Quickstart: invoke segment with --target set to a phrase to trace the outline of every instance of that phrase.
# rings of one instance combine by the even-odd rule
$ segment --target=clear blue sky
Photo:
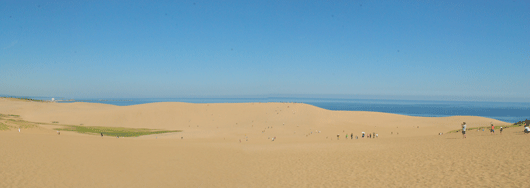
[[[171,1],[160,2],[142,1],[0,1],[0,95],[67,97],[77,98],[186,97],[263,96],[269,95],[363,97],[385,98],[459,100],[482,100],[530,102],[530,1],[431,1],[427,0],[393,1]]]

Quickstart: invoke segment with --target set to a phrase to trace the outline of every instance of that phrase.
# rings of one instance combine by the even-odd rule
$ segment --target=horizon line
[[[487,97],[485,96],[464,96],[442,95],[435,96],[429,95],[371,95],[349,94],[275,94],[253,95],[193,95],[195,96],[186,95],[166,97],[77,97],[45,96],[10,95],[6,95],[0,94],[0,97],[19,98],[43,98],[68,99],[78,100],[85,99],[256,99],[277,98],[310,99],[341,99],[364,100],[394,100],[417,101],[443,101],[466,102],[503,102],[526,103],[530,103],[530,99],[520,98]],[[520,100],[513,100],[518,99]]]

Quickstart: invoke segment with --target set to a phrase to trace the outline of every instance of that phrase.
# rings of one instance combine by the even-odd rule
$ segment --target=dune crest
[[[259,135],[271,127],[284,136],[288,136],[297,131],[301,134],[320,131],[325,133],[328,137],[345,132],[358,134],[362,132],[377,132],[383,137],[394,133],[409,136],[433,135],[443,132],[458,129],[461,123],[465,121],[469,127],[488,127],[490,122],[496,125],[510,125],[508,123],[488,118],[469,116],[437,117],[418,117],[375,112],[351,111],[332,111],[301,103],[232,103],[198,104],[175,102],[164,102],[143,104],[128,106],[117,106],[104,104],[79,102],[73,103],[44,103],[16,100],[0,99],[0,113],[20,115],[24,120],[49,123],[54,121],[63,124],[94,126],[144,128],[178,130],[184,130],[181,134],[185,135],[189,133],[199,137],[225,137],[226,134],[254,134]]]

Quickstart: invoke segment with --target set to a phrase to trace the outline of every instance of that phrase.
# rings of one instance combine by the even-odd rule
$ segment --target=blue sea
[[[290,102],[305,103],[329,110],[346,111],[369,111],[399,114],[412,116],[431,117],[460,116],[479,116],[491,118],[507,122],[513,123],[527,119],[530,119],[530,103],[502,102],[476,102],[454,101],[434,101],[412,100],[397,100],[343,99],[327,99],[305,98],[122,98],[118,99],[114,98],[112,99],[75,99],[75,101],[61,101],[64,102],[86,102],[110,104],[119,106],[123,106],[159,102],[176,102],[199,103],[237,103],[260,102]],[[45,99],[50,101],[50,98]]]

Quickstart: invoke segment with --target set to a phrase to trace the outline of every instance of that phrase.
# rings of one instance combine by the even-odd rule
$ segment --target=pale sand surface
[[[82,103],[42,103],[0,98],[0,114],[15,114],[28,121],[50,123],[55,120],[62,124],[183,130],[183,132],[128,138],[102,137],[63,131],[58,136],[51,125],[43,125],[38,128],[4,131],[0,131],[0,187],[366,187],[370,186],[381,187],[530,187],[530,165],[530,135],[524,135],[521,127],[505,129],[502,135],[492,135],[487,131],[468,131],[468,139],[463,139],[460,133],[438,135],[438,133],[458,129],[463,121],[468,122],[468,127],[488,126],[491,121],[496,125],[509,125],[503,122],[487,118],[462,116],[437,118],[415,117],[373,112],[342,112],[325,110],[307,104],[277,103],[214,104],[156,103],[122,107],[102,104]],[[360,136],[362,131],[379,133],[379,139],[343,139],[346,133]],[[341,136],[340,140],[335,139],[337,134]],[[277,137],[274,142],[268,137]]]

